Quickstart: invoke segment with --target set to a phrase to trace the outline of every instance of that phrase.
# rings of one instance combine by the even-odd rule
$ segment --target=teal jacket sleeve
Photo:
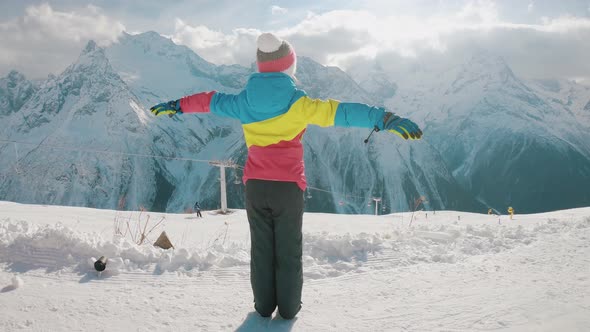
[[[372,128],[376,127],[379,129],[383,129],[383,119],[385,111],[383,108],[370,106],[362,103],[340,103],[336,111],[334,123],[335,126],[344,127],[353,127]]]
[[[246,103],[245,98],[246,98],[244,90],[240,94],[234,95],[236,94],[215,93],[212,98],[210,102],[210,109],[211,113],[222,116],[240,119],[240,115],[241,111],[245,107]]]

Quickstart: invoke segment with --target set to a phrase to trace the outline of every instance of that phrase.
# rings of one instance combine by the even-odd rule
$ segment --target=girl
[[[215,91],[199,93],[153,106],[150,111],[156,115],[172,115],[186,113],[208,112],[241,120],[248,152],[243,179],[246,190],[246,207],[251,236],[251,283],[254,295],[255,310],[263,317],[270,317],[278,305],[279,314],[285,319],[292,319],[300,310],[303,279],[302,272],[302,219],[304,208],[303,194],[306,187],[304,170],[302,137],[308,125],[370,128],[376,131],[386,130],[406,139],[420,139],[423,134],[416,124],[382,109],[358,103],[344,103],[334,100],[310,99],[304,91],[297,88],[294,79],[296,68],[296,57],[293,47],[287,42],[270,33],[264,33],[257,38],[257,65],[260,73],[252,74],[244,90],[237,95],[220,93]]]

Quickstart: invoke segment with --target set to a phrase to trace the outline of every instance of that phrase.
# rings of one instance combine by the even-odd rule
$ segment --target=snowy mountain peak
[[[301,65],[305,66],[306,67],[315,69],[320,68],[324,68],[326,67],[318,63],[312,59],[308,57],[299,55],[298,57],[297,55],[297,62],[298,66]]]
[[[92,40],[90,40],[87,44],[85,48],[83,49],[82,54],[86,54],[92,52],[93,52],[98,48],[99,48],[96,43]]]
[[[490,53],[488,52],[480,51],[472,54],[470,58],[462,65],[457,77],[457,81],[453,83],[455,87],[457,83],[461,84],[479,81],[484,84],[502,84],[508,81],[518,81],[511,69],[502,57]]]
[[[152,31],[142,33],[133,35],[132,34],[124,33],[119,39],[119,44],[126,44],[131,43],[142,46],[144,51],[155,50],[163,49],[176,46],[175,45],[172,40],[162,36],[157,33]]]
[[[69,66],[64,73],[66,75],[74,71],[82,71],[86,72],[91,75],[101,74],[110,69],[112,71],[108,62],[108,60],[105,55],[104,50],[100,47],[93,41],[89,41],[85,48],[84,48],[76,62]]]
[[[39,89],[22,107],[18,116],[9,116],[5,122],[11,130],[6,133],[8,137],[18,141],[32,142],[37,145],[19,144],[18,149],[20,155],[19,164],[26,165],[28,171],[21,174],[18,167],[5,167],[7,176],[0,180],[0,190],[6,199],[18,201],[56,203],[99,207],[120,206],[133,202],[137,208],[141,202],[149,202],[151,198],[142,193],[128,193],[140,180],[139,173],[149,174],[147,184],[154,178],[150,159],[131,158],[128,153],[151,154],[152,140],[149,130],[151,116],[113,69],[103,50],[93,42],[89,42],[76,61],[58,76],[43,83]],[[22,187],[34,182],[35,190],[27,191],[16,189]],[[8,160],[9,152],[0,150],[0,160]],[[143,172],[135,172],[139,167]]]
[[[373,98],[381,104],[384,104],[386,99],[392,98],[396,95],[398,88],[398,84],[393,81],[380,64],[376,63],[372,65],[356,65],[349,69],[349,72],[362,88],[372,94]]]
[[[139,42],[148,43],[152,43],[157,42],[155,43],[174,44],[170,39],[165,37],[154,31],[148,31],[143,33],[135,34],[130,34],[124,31],[122,38],[125,39],[132,39]]]
[[[18,111],[22,106],[34,92],[35,88],[33,84],[25,78],[25,76],[21,73],[13,70],[4,78],[0,78],[0,117],[13,113]]]
[[[486,66],[491,69],[503,69],[501,70],[510,69],[504,58],[496,54],[486,51],[480,50],[472,53],[469,60],[467,64],[471,66],[477,65],[482,66]]]
[[[185,45],[179,45],[175,43],[170,39],[152,31],[149,31],[144,33],[133,35],[125,33],[123,35],[119,40],[118,44],[112,45],[116,48],[117,45],[129,47],[138,48],[142,50],[144,54],[157,55],[161,57],[173,58],[185,61],[195,62],[198,67],[206,67],[199,69],[204,69],[210,71],[215,66],[202,58]]]
[[[17,83],[19,82],[26,81],[26,80],[25,76],[21,73],[15,70],[11,70],[7,76],[8,80],[9,80],[13,83]]]
[[[251,71],[247,68],[236,65],[218,67],[204,60],[187,47],[176,44],[171,40],[152,31],[135,35],[125,33],[117,42],[105,49],[106,56],[115,71],[139,99],[143,105],[151,105],[166,100],[174,99],[200,91],[208,91],[213,90],[227,92],[236,92],[244,86]]]
[[[537,84],[546,90],[554,93],[558,93],[561,89],[561,84],[559,80],[553,79],[536,79],[538,80],[533,80],[532,82]]]
[[[111,67],[103,49],[98,46],[91,40],[81,53],[77,60],[56,77],[50,78],[41,85],[29,102],[22,106],[22,118],[12,118],[12,126],[21,134],[28,134],[43,128],[43,133],[61,121],[53,121],[59,114],[64,113],[68,116],[74,114],[77,118],[104,110],[96,106],[106,103],[118,102],[118,96],[129,101],[132,97],[124,83]],[[69,118],[60,120],[68,122],[73,120]],[[53,122],[51,126],[46,125]],[[65,125],[62,121],[61,125]]]
[[[325,66],[305,56],[297,56],[297,71],[295,75],[298,79],[299,83],[307,93],[315,98],[329,98],[352,102],[362,102],[374,105],[379,103],[366,91],[348,74],[337,67]]]

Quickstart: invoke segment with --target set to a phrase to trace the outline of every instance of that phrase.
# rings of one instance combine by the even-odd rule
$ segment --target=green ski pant
[[[246,206],[251,238],[251,283],[254,295],[255,309],[260,315],[267,317],[271,315],[277,306],[281,316],[286,319],[291,319],[297,314],[301,307],[301,298],[303,281],[302,268],[302,221],[304,205],[303,192],[296,183],[250,179],[246,185]]]

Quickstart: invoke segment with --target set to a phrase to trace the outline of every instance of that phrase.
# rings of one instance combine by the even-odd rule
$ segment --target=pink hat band
[[[289,53],[279,58],[271,59],[266,61],[262,61],[265,57],[259,55],[257,63],[259,72],[281,72],[286,70],[294,64],[296,60],[296,55],[294,51],[289,47]],[[264,52],[259,51],[260,54]]]

